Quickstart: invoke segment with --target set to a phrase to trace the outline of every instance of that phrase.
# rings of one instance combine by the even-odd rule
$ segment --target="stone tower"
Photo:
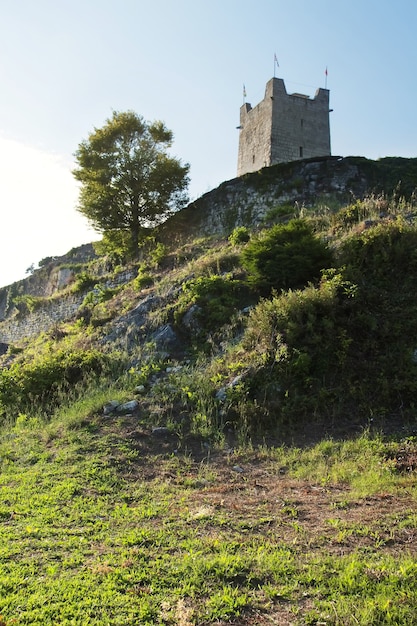
[[[329,90],[319,88],[313,98],[298,93],[287,94],[283,79],[273,78],[267,82],[264,99],[252,109],[250,103],[244,103],[240,110],[238,168],[237,172],[238,176],[278,163],[287,162],[306,158],[330,155]]]

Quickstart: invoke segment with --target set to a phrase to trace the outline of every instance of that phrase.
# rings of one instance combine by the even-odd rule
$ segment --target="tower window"
[[[252,158],[252,162],[255,163],[255,155],[253,154]]]
[[[301,128],[303,128],[304,122],[303,118],[302,120],[301,118]]]
[[[299,154],[300,158],[303,158],[303,148],[301,145],[299,148]]]

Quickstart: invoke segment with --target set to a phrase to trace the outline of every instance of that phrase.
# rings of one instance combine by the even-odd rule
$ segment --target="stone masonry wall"
[[[182,234],[193,236],[207,236],[217,234],[229,235],[236,226],[259,226],[269,211],[283,204],[311,206],[321,201],[325,204],[327,200],[336,198],[340,201],[348,201],[355,197],[362,197],[370,188],[369,181],[354,158],[327,157],[281,164],[225,182],[216,189],[206,194],[172,217],[161,227],[160,236],[171,242],[176,235],[180,240]]]
[[[328,89],[318,89],[314,98],[299,94],[287,94],[283,79],[274,78],[267,82],[264,99],[253,108],[247,102],[240,108],[240,126],[237,176],[247,173],[257,171],[266,166],[307,158],[330,156],[329,93]]]
[[[32,312],[24,313],[18,313],[15,309],[11,315],[0,322],[0,343],[9,344],[38,334],[50,330],[57,324],[69,320],[75,316],[81,305],[87,293],[77,294],[67,293],[59,297],[49,298],[42,302],[37,309]],[[133,278],[136,273],[134,270],[125,270],[113,278],[106,281],[102,284],[103,288],[112,288],[127,283]]]

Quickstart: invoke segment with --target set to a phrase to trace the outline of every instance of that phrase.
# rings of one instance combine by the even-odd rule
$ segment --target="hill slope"
[[[416,467],[417,303],[417,212],[413,194],[415,161],[394,159],[377,162],[335,158],[278,166],[225,184],[168,221],[143,244],[141,262],[121,267],[87,249],[72,252],[66,260],[52,259],[27,280],[1,291],[0,352],[0,624],[226,625],[301,624],[413,624],[415,620]]]

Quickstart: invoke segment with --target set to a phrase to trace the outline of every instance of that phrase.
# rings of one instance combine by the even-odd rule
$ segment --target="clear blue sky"
[[[332,154],[379,158],[389,155],[413,157],[417,154],[416,93],[417,46],[415,42],[417,23],[417,1],[409,0],[192,0],[0,0],[0,200],[1,212],[0,287],[24,277],[26,268],[47,256],[64,254],[72,247],[99,238],[76,211],[77,189],[70,173],[78,144],[96,127],[100,127],[114,111],[133,110],[148,120],[162,119],[175,135],[173,153],[191,166],[190,194],[193,199],[236,175],[239,114],[245,84],[248,100],[254,107],[263,97],[266,82],[274,75],[274,53],[280,62],[276,75],[284,79],[288,91],[313,95],[318,87],[324,87],[326,66],[330,91]]]

